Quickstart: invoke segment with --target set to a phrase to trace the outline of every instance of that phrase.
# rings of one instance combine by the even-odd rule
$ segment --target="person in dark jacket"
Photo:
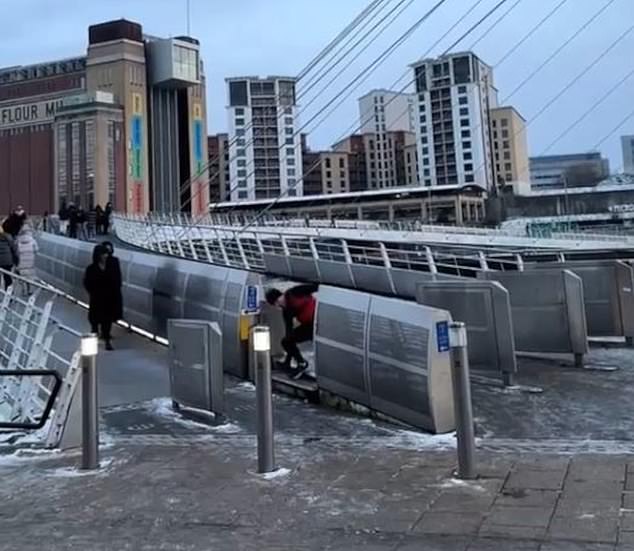
[[[4,222],[2,226],[4,232],[10,235],[14,239],[16,238],[20,231],[27,217],[25,212],[22,206],[18,206]]]
[[[104,224],[103,222],[104,235],[107,235],[110,229],[111,221],[111,216],[113,211],[113,207],[111,203],[109,203],[111,202],[107,203],[104,212]]]
[[[122,274],[119,259],[114,254],[114,247],[112,243],[108,241],[102,243],[108,252],[108,261],[107,259],[108,269],[112,272],[116,285],[117,292],[116,301],[116,309],[115,307],[116,319],[118,320],[123,318],[123,308],[122,285]]]
[[[113,269],[108,267],[108,249],[102,245],[98,245],[94,248],[92,264],[86,268],[84,279],[84,286],[89,295],[89,320],[93,333],[99,334],[105,341],[107,350],[113,350],[111,339],[111,326],[117,319],[117,298],[118,294],[116,276]]]
[[[87,239],[90,240],[94,239],[96,235],[97,219],[97,212],[94,206],[90,208],[87,214],[87,222],[86,226],[87,230]]]
[[[78,230],[78,211],[75,205],[71,203],[68,209],[69,223],[69,227],[68,236],[71,238],[77,238]]]
[[[5,291],[12,285],[13,280],[9,272],[10,272],[19,264],[19,254],[15,243],[10,234],[4,231],[4,223],[0,229],[0,268],[5,271],[2,273]]]
[[[103,231],[104,221],[104,211],[100,205],[99,204],[95,207],[96,219],[96,231],[97,235],[101,235],[105,232]]]
[[[302,355],[297,345],[300,343],[313,340],[314,328],[314,319],[316,308],[316,300],[313,294],[319,289],[317,284],[307,284],[293,287],[282,293],[276,288],[268,290],[265,297],[267,302],[272,305],[277,304],[282,307],[286,329],[286,335],[282,341],[282,346],[286,353],[286,357],[280,365],[282,369],[293,371],[296,376],[301,376],[308,367],[308,363]],[[292,369],[292,359],[296,361],[297,367]]]

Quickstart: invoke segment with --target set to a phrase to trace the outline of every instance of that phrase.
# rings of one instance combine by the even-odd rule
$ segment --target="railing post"
[[[461,322],[451,322],[450,326],[451,372],[454,395],[454,403],[457,437],[458,471],[458,479],[476,479],[475,466],[475,440],[473,416],[470,384],[466,325]]]
[[[82,470],[97,469],[99,465],[99,425],[97,384],[96,361],[98,350],[98,336],[94,334],[89,334],[82,337],[81,342],[82,372]]]
[[[430,273],[434,274],[438,273],[436,264],[435,259],[433,255],[433,253],[430,247],[425,247],[425,252],[426,258]]]
[[[258,473],[268,473],[275,470],[275,464],[273,434],[273,417],[270,346],[270,329],[266,326],[255,326],[252,331],[252,340],[255,359],[256,400],[258,466]]]
[[[242,262],[247,270],[250,270],[250,266],[243,246],[239,235],[238,232],[234,232],[234,238],[241,258]]]

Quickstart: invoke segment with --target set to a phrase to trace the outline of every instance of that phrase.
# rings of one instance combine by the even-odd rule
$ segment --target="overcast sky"
[[[370,0],[191,0],[191,34],[200,40],[208,78],[207,95],[210,133],[226,129],[224,78],[228,76],[277,74],[296,75]],[[495,66],[520,39],[562,1],[563,5],[522,46],[495,68],[495,81],[502,100],[604,5],[610,4],[603,14],[509,100],[529,121],[577,75],[634,24],[634,0],[521,0],[517,6],[474,49],[485,62]],[[88,25],[122,16],[142,23],[145,33],[166,36],[187,33],[186,0],[0,0],[3,16],[0,25],[0,67],[51,60],[85,53]],[[390,88],[401,76],[400,88],[412,79],[406,65],[426,54],[432,55],[441,53],[500,0],[448,0],[354,92],[340,107],[310,134],[310,144],[316,148],[329,146],[351,128],[358,117],[356,98],[374,87]],[[573,122],[634,69],[634,31],[630,32],[585,76],[528,127],[530,154],[540,154]],[[590,150],[634,110],[634,74],[573,131],[554,145],[549,153],[581,152]],[[411,6],[358,58],[332,86],[303,111],[302,120],[307,121],[438,0],[413,0]],[[621,167],[620,134],[634,133],[634,116],[600,148],[609,156],[613,170]],[[468,50],[481,33],[518,0],[509,0],[496,14],[455,48]],[[477,3],[472,13],[437,46],[429,50],[457,19]],[[319,86],[303,96],[300,103],[306,105],[319,90]],[[388,0],[383,14],[402,0]]]

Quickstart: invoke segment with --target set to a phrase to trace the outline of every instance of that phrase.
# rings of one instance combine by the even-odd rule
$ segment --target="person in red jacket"
[[[313,295],[318,289],[318,285],[314,284],[294,286],[282,294],[278,289],[269,289],[266,294],[266,299],[269,304],[277,304],[282,307],[286,329],[286,335],[281,342],[287,356],[280,365],[281,369],[290,370],[301,376],[308,367],[308,363],[302,355],[297,345],[300,343],[313,340],[314,328],[314,320],[316,308],[316,300]],[[297,367],[292,369],[292,359],[296,361]]]

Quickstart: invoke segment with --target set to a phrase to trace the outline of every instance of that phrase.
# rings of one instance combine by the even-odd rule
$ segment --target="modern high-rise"
[[[405,184],[397,168],[402,162],[396,149],[398,142],[404,139],[409,142],[410,138],[404,138],[404,133],[410,133],[413,142],[415,129],[414,122],[415,95],[396,92],[388,90],[379,89],[373,90],[359,99],[360,131],[365,138],[365,145],[368,152],[368,187],[372,189],[400,186]]]
[[[512,182],[530,182],[530,173],[526,125],[526,121],[513,106],[497,107],[490,110],[491,132],[493,147],[495,182],[499,185]]]
[[[471,52],[447,54],[439,58],[422,60],[413,64],[417,94],[415,120],[418,149],[419,175],[420,185],[427,187],[449,185],[457,186],[476,185],[489,190],[494,182],[489,116],[489,110],[497,106],[497,91],[494,87],[492,69]]]
[[[229,151],[229,141],[228,134],[224,133],[208,136],[207,143],[208,147],[209,169],[209,193],[210,203],[215,203],[229,201],[230,196]]]
[[[226,78],[228,99],[228,117],[230,158],[231,200],[236,201],[261,199],[303,195],[302,174],[302,151],[298,120],[298,108],[296,102],[296,79],[288,77],[271,76],[263,78],[257,77]]]
[[[206,118],[204,80],[198,42],[190,37],[163,39],[147,37],[138,23],[118,20],[90,26],[86,54],[75,58],[0,69],[0,213],[21,204],[31,213],[55,212],[63,203],[75,202],[86,208],[109,201],[119,211],[146,213],[150,210],[206,212],[208,203],[206,165]]]
[[[621,138],[623,157],[623,172],[630,175],[634,174],[634,136],[630,135],[622,136]]]

